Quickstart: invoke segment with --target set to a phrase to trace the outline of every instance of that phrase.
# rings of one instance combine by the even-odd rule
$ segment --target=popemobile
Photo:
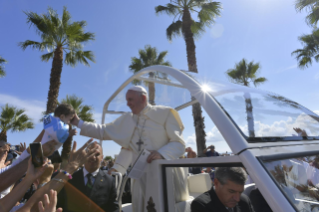
[[[188,175],[187,182],[189,197],[186,201],[175,202],[175,187],[171,169],[175,167],[206,167],[244,167],[253,183],[245,185],[245,194],[249,197],[251,190],[257,188],[272,210],[277,212],[305,211],[310,212],[319,211],[319,150],[319,116],[301,105],[291,100],[277,94],[238,85],[194,77],[188,72],[165,66],[152,66],[141,70],[123,83],[106,102],[103,109],[102,124],[111,116],[117,116],[129,110],[125,102],[125,93],[133,82],[140,82],[153,88],[155,104],[173,107],[178,111],[185,126],[184,138],[194,133],[193,120],[191,109],[193,104],[199,102],[202,107],[205,118],[206,132],[213,128],[213,133],[223,141],[216,144],[217,149],[219,144],[228,146],[232,153],[230,156],[189,158],[172,160],[156,160],[149,164],[149,170],[153,170],[148,175],[145,199],[146,212],[190,212],[190,205],[194,198],[210,189],[212,185],[211,177],[205,173],[194,175]],[[119,173],[112,173],[116,176],[116,182],[118,190],[118,199],[120,200],[125,181]],[[131,204],[120,204],[123,212],[132,212]]]

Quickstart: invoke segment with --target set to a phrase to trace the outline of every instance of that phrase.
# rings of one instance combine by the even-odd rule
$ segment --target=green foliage
[[[61,103],[64,103],[72,105],[80,119],[81,119],[84,121],[90,122],[94,122],[92,110],[93,110],[92,106],[84,105],[83,104],[84,100],[82,98],[78,97],[75,95],[70,95],[72,96],[67,95],[65,99],[62,99]]]
[[[319,29],[315,29],[312,33],[307,35],[303,35],[298,38],[301,42],[303,46],[303,48],[302,49],[298,49],[293,52],[292,51],[292,55],[295,55],[298,62],[298,66],[302,69],[307,68],[312,64],[313,59],[317,62],[319,62]]]
[[[4,65],[2,65],[8,62],[3,58],[0,56],[0,78],[1,78],[6,76],[6,71],[5,73]]]
[[[30,26],[34,26],[38,35],[40,36],[42,41],[40,42],[28,40],[19,43],[19,46],[24,50],[28,47],[38,50],[42,51],[46,50],[50,52],[41,56],[41,60],[47,62],[54,57],[54,51],[58,48],[62,48],[65,53],[66,51],[65,61],[64,59],[65,64],[70,65],[73,67],[79,62],[87,66],[89,66],[88,60],[95,62],[94,56],[93,52],[89,51],[83,51],[83,43],[96,39],[94,33],[84,32],[84,28],[86,25],[86,21],[72,22],[71,20],[71,16],[66,7],[64,7],[62,17],[59,17],[56,11],[49,7],[48,9],[48,13],[39,15],[33,12],[24,12],[27,16],[27,22]]]
[[[16,107],[10,106],[7,103],[6,105],[1,107],[2,110],[0,116],[0,126],[1,132],[6,132],[10,130],[13,132],[25,131],[27,129],[33,129],[34,125],[29,117],[25,114],[24,115],[25,110],[21,109],[17,109]]]
[[[151,47],[150,45],[146,45],[144,48],[139,50],[139,57],[132,57],[131,60],[131,64],[129,68],[131,72],[136,73],[142,69],[149,66],[156,65],[160,65],[171,66],[171,64],[169,61],[165,61],[165,58],[168,53],[167,51],[163,51],[159,53],[158,52],[156,48],[157,47]],[[154,73],[150,73],[150,76],[161,79],[168,80],[166,75],[161,73],[156,72]],[[133,81],[133,84],[140,84],[141,82],[137,80]]]
[[[104,159],[104,160],[109,161],[109,160],[113,160],[114,159],[110,156],[106,156]]]
[[[306,20],[307,24],[313,27],[316,27],[317,24],[319,19],[319,0],[296,0],[295,3],[295,7],[298,12],[300,12],[305,9],[308,13],[306,17]]]
[[[257,87],[259,85],[267,81],[268,80],[264,77],[257,77],[258,73],[259,73],[260,65],[259,63],[254,63],[253,61],[249,63],[244,59],[241,59],[243,60],[236,64],[234,69],[230,69],[226,72],[229,78],[233,83],[240,84],[245,86],[249,86],[251,82]]]
[[[198,37],[201,33],[205,32],[205,26],[210,26],[214,24],[216,17],[220,16],[222,7],[220,2],[216,2],[209,0],[176,0],[171,2],[173,3],[169,3],[164,6],[160,5],[155,8],[156,14],[165,13],[174,17],[173,23],[168,27],[166,32],[168,40],[172,40],[173,37],[183,35],[182,28],[182,23],[183,25],[182,19],[185,12],[186,11],[197,14],[197,19],[200,21],[195,21],[192,19],[192,23],[191,30],[195,37]],[[177,19],[177,21],[174,20]]]

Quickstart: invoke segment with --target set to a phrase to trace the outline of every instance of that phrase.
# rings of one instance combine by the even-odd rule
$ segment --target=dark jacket
[[[212,189],[202,194],[193,200],[192,204],[191,205],[191,212],[228,212],[228,211],[224,205],[222,204],[217,195],[213,187]],[[233,210],[235,212],[254,212],[254,210],[250,201],[248,197],[244,194],[242,194],[240,198],[240,200],[238,204]]]
[[[112,212],[118,210],[118,204],[116,201],[116,191],[113,177],[107,174],[107,172],[99,169],[99,173],[96,176],[92,190],[89,195],[86,191],[86,187],[84,183],[83,169],[80,169],[72,175],[73,179],[70,180],[58,194],[58,202],[57,207],[62,207],[64,212],[92,212],[99,211]]]

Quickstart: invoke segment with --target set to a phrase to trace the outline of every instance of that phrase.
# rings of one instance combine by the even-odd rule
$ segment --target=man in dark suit
[[[104,160],[101,162],[101,166],[100,169],[102,170],[106,170],[107,172],[108,168],[107,164],[108,164],[106,160]]]
[[[216,169],[214,182],[215,188],[212,187],[210,190],[204,193],[199,196],[192,202],[191,207],[191,212],[254,212],[253,207],[249,199],[246,195],[241,193],[244,191],[244,185],[247,178],[247,175],[243,169],[239,167],[220,167]]]
[[[58,196],[58,202],[57,206],[63,208],[63,212],[89,212],[101,211],[110,212],[117,211],[118,207],[118,203],[116,201],[116,196],[117,196],[113,177],[107,174],[107,171],[102,170],[101,171],[99,167],[103,158],[102,150],[101,146],[97,144],[92,144],[87,148],[93,148],[97,145],[99,146],[99,152],[93,156],[85,163],[83,168],[74,173],[71,180],[64,187],[60,192]]]

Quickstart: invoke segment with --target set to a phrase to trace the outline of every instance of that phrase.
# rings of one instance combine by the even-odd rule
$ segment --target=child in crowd
[[[43,120],[44,128],[45,132],[42,138],[41,143],[44,144],[51,140],[55,140],[55,149],[57,149],[66,141],[69,136],[72,136],[76,134],[76,129],[71,130],[70,135],[69,134],[69,128],[70,122],[73,118],[75,114],[75,110],[74,109],[71,105],[67,104],[61,104],[55,109],[54,114],[52,113],[45,116]]]

